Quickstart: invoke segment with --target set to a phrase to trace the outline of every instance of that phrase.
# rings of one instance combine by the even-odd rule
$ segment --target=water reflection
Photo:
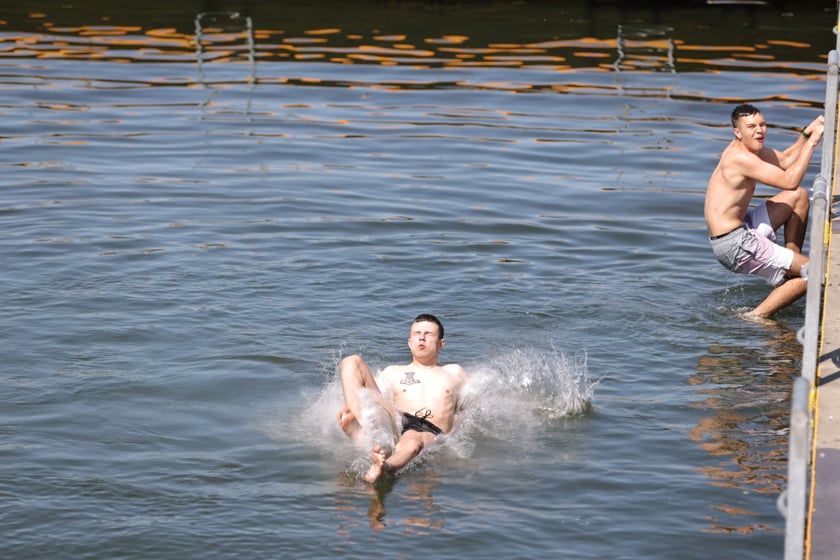
[[[204,112],[212,102],[215,91],[214,86],[223,87],[227,84],[241,82],[241,78],[227,71],[218,76],[211,76],[208,70],[208,63],[229,60],[233,57],[245,53],[248,61],[248,73],[245,81],[249,87],[244,113],[248,115],[251,111],[252,96],[256,81],[256,65],[253,23],[250,17],[240,15],[238,12],[208,12],[197,15],[195,21],[195,46],[199,81],[210,93],[200,106]]]
[[[199,72],[199,77],[202,84],[207,81],[204,72],[204,64],[206,60],[223,60],[228,59],[236,53],[244,51],[247,57],[250,69],[248,77],[249,82],[255,81],[256,75],[254,32],[251,18],[235,12],[229,13],[210,13],[200,13],[195,19],[195,34],[196,56]]]
[[[440,484],[440,476],[433,472],[424,472],[422,476],[401,477],[384,480],[374,485],[364,485],[368,496],[367,509],[365,513],[370,528],[375,531],[381,531],[389,528],[398,529],[405,534],[427,534],[433,530],[443,528],[445,524],[441,508],[434,502],[434,492]],[[354,476],[344,474],[339,477],[339,484],[342,490],[336,498],[336,507],[339,521],[338,532],[340,536],[347,537],[353,527],[358,526],[358,521],[362,516],[353,505],[358,502],[359,480]],[[404,516],[394,520],[394,514],[390,514],[386,506],[390,494],[394,491],[399,479],[400,494],[392,499]]]
[[[818,29],[825,24],[825,7],[798,6],[796,13],[772,6],[747,8],[727,5],[674,6],[670,7],[635,5],[612,10],[592,10],[587,2],[553,5],[502,3],[465,4],[457,7],[440,4],[435,11],[373,3],[370,11],[335,19],[340,5],[323,2],[311,7],[276,6],[260,2],[249,4],[247,13],[238,7],[227,12],[222,1],[209,13],[199,5],[166,6],[169,17],[153,17],[165,8],[150,6],[146,12],[126,7],[114,13],[93,3],[74,6],[59,4],[0,20],[0,50],[5,58],[99,60],[118,62],[182,62],[194,59],[197,49],[199,62],[310,62],[439,68],[527,68],[562,72],[584,68],[607,72],[624,71],[702,72],[748,68],[778,71],[803,71],[802,60],[812,67],[805,70],[822,75],[825,53],[833,47],[829,40],[817,45],[801,41],[797,29]],[[831,29],[826,24],[826,33],[815,34],[822,41]]]
[[[617,56],[614,65],[616,72],[649,69],[676,73],[676,44],[672,36],[674,29],[668,26],[634,25],[620,25],[618,27],[616,46]]]
[[[695,405],[708,413],[690,433],[690,437],[715,459],[717,463],[700,469],[712,485],[739,490],[741,494],[760,493],[775,497],[784,490],[787,464],[787,445],[792,379],[799,372],[801,349],[794,331],[777,324],[768,324],[764,333],[767,337],[766,344],[757,346],[711,345],[699,360],[696,374],[690,377],[689,383],[700,386],[698,392],[706,398]],[[739,517],[756,515],[735,503],[712,505],[723,515],[709,518],[712,531],[748,533],[758,530],[776,530],[760,523],[738,525]],[[739,494],[726,494],[736,499]]]

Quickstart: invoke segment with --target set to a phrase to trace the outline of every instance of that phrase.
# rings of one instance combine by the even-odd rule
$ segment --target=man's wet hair
[[[420,314],[412,321],[412,325],[418,322],[431,322],[437,325],[439,330],[439,339],[444,339],[444,328],[441,322],[438,318],[431,314]]]
[[[731,123],[733,128],[737,128],[737,123],[740,118],[754,115],[761,112],[758,108],[750,104],[740,104],[733,109],[731,116]]]

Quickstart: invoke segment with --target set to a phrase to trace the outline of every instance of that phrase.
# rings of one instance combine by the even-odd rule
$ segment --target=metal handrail
[[[807,494],[807,488],[810,441],[810,412],[809,405],[811,386],[805,378],[800,377],[795,380],[792,395],[792,409],[790,423],[788,469],[788,487],[779,498],[778,505],[786,519],[784,560],[802,560],[804,552]]]
[[[816,389],[816,374],[817,370],[823,295],[826,281],[826,265],[830,225],[829,182],[835,179],[835,151],[837,146],[838,50],[829,52],[826,82],[825,123],[820,174],[815,179],[812,193],[810,242],[805,317],[804,325],[797,335],[803,346],[801,376],[794,381],[790,422],[787,489],[780,496],[778,505],[786,520],[784,560],[800,560],[804,559],[807,510],[809,469],[814,429],[812,423],[811,396]],[[840,34],[837,42],[840,49]],[[840,15],[840,1],[837,11]]]
[[[811,206],[811,225],[805,317],[805,322],[799,333],[799,338],[803,346],[801,374],[813,387],[815,385],[816,375],[823,291],[826,273],[826,259],[827,245],[825,241],[828,218],[828,183],[823,175],[818,175],[814,182]]]

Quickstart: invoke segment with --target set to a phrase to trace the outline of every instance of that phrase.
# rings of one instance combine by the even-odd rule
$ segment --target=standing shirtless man
[[[705,202],[705,218],[712,248],[717,259],[724,267],[737,273],[761,275],[774,288],[764,301],[747,315],[766,318],[802,296],[807,288],[807,258],[801,252],[807,226],[809,199],[807,191],[800,187],[815,149],[823,134],[824,118],[820,115],[804,129],[793,144],[782,152],[765,146],[767,124],[761,112],[753,105],[743,104],[733,110],[731,118],[735,139],[726,147],[708,183]],[[758,182],[780,189],[780,193],[749,209]],[[784,225],[784,247],[776,243],[775,230]]]
[[[466,373],[459,364],[440,365],[438,358],[445,343],[443,325],[434,315],[421,314],[411,323],[408,344],[413,359],[409,365],[390,365],[381,374],[382,389],[378,386],[370,369],[359,355],[348,356],[341,361],[340,374],[345,406],[338,413],[338,424],[349,437],[359,440],[361,433],[362,405],[359,392],[363,389],[369,390],[379,405],[400,422],[399,430],[400,436],[390,456],[378,444],[372,451],[372,465],[364,477],[367,482],[374,482],[384,475],[394,473],[406,465],[434,441],[437,435],[448,432],[453,428],[460,390],[466,379]]]

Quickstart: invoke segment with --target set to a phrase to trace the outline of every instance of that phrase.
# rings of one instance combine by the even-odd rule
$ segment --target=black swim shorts
[[[402,431],[412,430],[419,432],[429,432],[438,435],[444,432],[441,429],[431,422],[420,416],[403,412]]]

